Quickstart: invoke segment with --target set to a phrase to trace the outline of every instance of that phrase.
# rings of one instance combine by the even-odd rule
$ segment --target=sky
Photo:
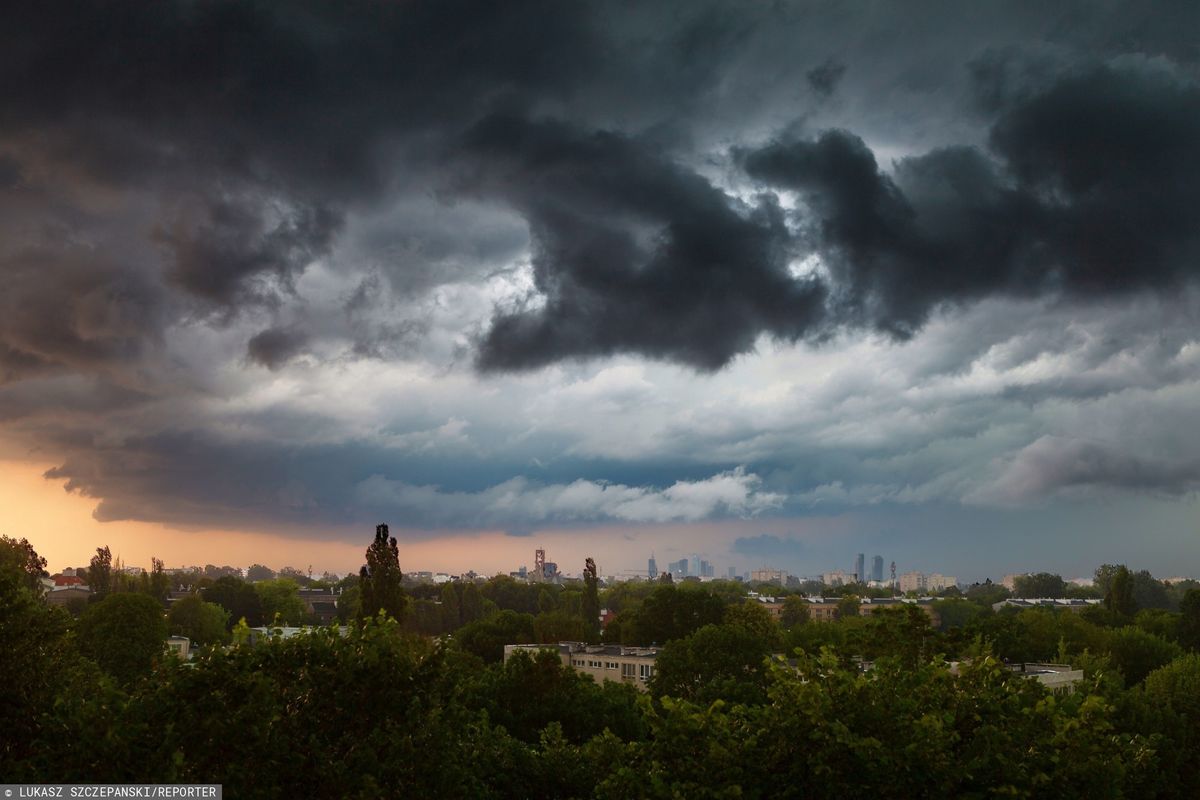
[[[1194,2],[643,3],[477,2],[161,2],[147,6],[86,1],[6,6],[0,21],[0,534],[28,537],[56,568],[83,564],[101,543],[132,564],[247,564],[355,571],[379,521],[400,539],[402,568],[494,572],[532,563],[535,546],[574,574],[588,555],[614,576],[695,554],[740,573],[766,564],[802,575],[852,567],[856,552],[969,580],[1043,568],[1075,578],[1115,560],[1165,576],[1200,575],[1200,10]]]

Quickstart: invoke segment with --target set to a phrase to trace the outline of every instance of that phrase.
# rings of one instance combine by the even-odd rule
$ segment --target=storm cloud
[[[0,22],[0,446],[54,462],[49,476],[98,501],[97,517],[231,525],[307,519],[327,525],[393,512],[410,526],[524,529],[553,524],[688,522],[918,504],[1009,507],[1112,491],[1176,500],[1194,495],[1200,440],[1177,431],[1195,423],[1200,297],[1200,14],[1193,3],[954,4],[937,2],[860,8],[830,2],[619,5],[455,0],[436,3],[39,3],[4,9]],[[746,539],[742,546],[764,555],[774,541]]]

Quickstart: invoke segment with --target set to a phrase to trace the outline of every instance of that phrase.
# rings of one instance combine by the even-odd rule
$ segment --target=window
[[[636,677],[636,665],[632,664],[626,663],[621,665],[622,678],[632,678]]]
[[[654,674],[652,665],[646,664],[639,664],[639,680],[645,681]]]
[[[606,662],[605,668],[610,670],[614,670],[618,668],[618,662]]]

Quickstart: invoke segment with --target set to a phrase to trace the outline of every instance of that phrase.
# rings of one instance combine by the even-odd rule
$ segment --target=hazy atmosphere
[[[543,545],[566,572],[579,573],[588,554],[610,575],[699,553],[723,570],[772,565],[804,576],[850,566],[858,551],[971,580],[1036,569],[1083,577],[1106,561],[1167,576],[1200,574],[1200,13],[1194,3],[677,3],[625,6],[571,3],[288,4],[160,2],[147,7],[77,2],[6,10],[0,39],[0,533],[28,537],[55,568],[82,564],[103,543],[130,563],[262,563],[356,572],[374,524],[389,522],[405,569],[513,571]]]

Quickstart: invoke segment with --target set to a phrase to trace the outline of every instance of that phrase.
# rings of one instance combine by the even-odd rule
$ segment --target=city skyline
[[[589,556],[622,571],[703,552],[712,564],[846,571],[859,551],[973,580],[1033,567],[1078,576],[1107,561],[1167,574],[1200,574],[1200,96],[1192,5],[1120,3],[649,3],[614,14],[597,4],[229,4],[77,5],[66,36],[60,11],[32,3],[4,31],[0,134],[0,534],[27,538],[61,566],[104,543],[132,559],[196,563],[206,551],[247,563],[294,551],[334,571],[354,570],[370,527],[386,520],[411,564],[503,571],[539,542],[572,566]]]

